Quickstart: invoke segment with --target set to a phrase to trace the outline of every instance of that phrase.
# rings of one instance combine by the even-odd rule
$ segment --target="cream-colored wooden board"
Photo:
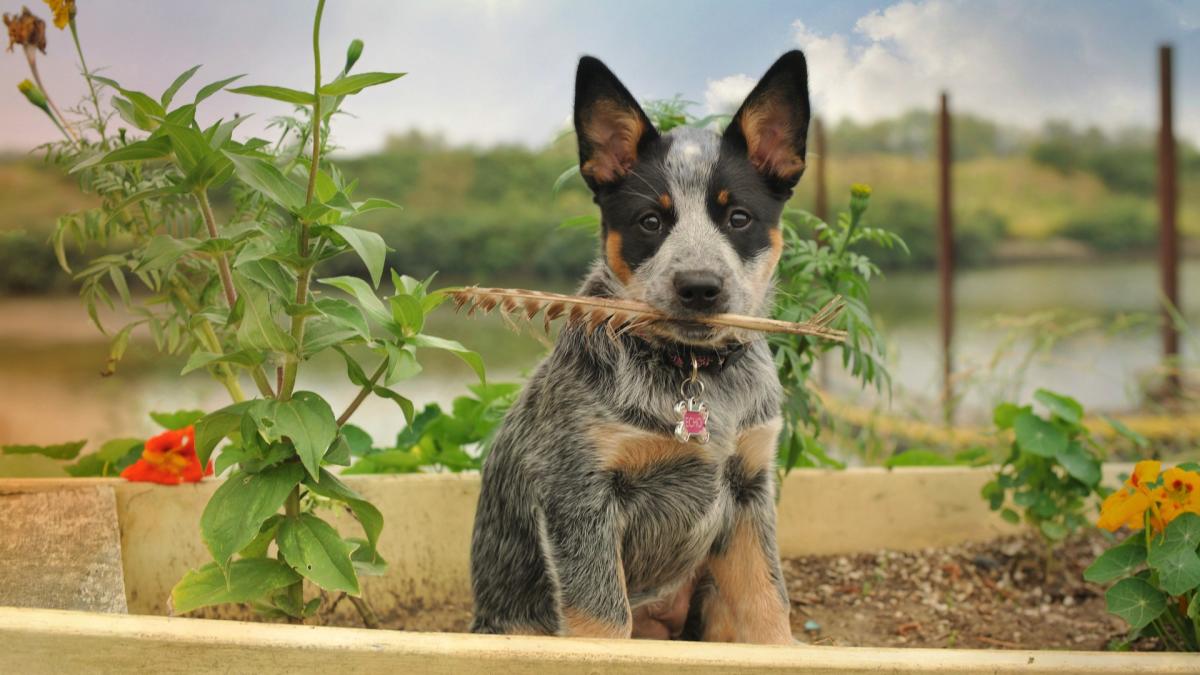
[[[0,672],[37,674],[150,672],[157,673],[415,673],[442,675],[467,673],[606,674],[676,673],[726,675],[737,673],[1019,673],[1028,675],[1077,673],[1138,675],[1200,673],[1200,656],[1177,654],[793,647],[414,633],[136,616],[108,616],[67,611],[0,608]]]

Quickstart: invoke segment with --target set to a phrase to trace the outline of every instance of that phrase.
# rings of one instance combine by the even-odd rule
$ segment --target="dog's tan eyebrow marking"
[[[664,209],[671,210],[673,203],[672,199],[668,193],[662,193],[659,198],[659,203]]]
[[[722,206],[728,205],[730,198],[730,193],[728,189],[723,189],[718,192],[717,198],[717,202]]]
[[[621,236],[618,232],[610,230],[606,235],[605,242],[605,253],[608,264],[610,268],[622,283],[627,283],[632,276],[632,272],[621,254],[622,242]]]

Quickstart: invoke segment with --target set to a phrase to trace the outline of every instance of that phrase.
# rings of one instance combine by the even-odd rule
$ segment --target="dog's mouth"
[[[657,328],[669,339],[682,343],[699,346],[708,346],[722,341],[725,330],[708,325],[697,321],[685,319],[672,319],[656,324]]]

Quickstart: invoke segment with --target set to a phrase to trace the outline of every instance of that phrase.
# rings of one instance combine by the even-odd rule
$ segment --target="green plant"
[[[383,301],[375,293],[384,275],[386,247],[380,235],[348,224],[359,215],[396,205],[381,199],[354,200],[355,186],[328,159],[331,120],[349,96],[401,77],[403,73],[350,73],[362,51],[361,41],[351,43],[339,75],[323,80],[319,36],[325,0],[318,0],[312,32],[313,84],[309,91],[271,85],[245,86],[228,91],[288,103],[296,113],[277,119],[278,140],[233,137],[244,116],[200,125],[197,108],[242,76],[222,79],[199,89],[192,100],[180,103],[177,96],[200,66],[185,71],[158,98],[84,70],[85,79],[101,93],[115,92],[111,111],[79,107],[82,124],[62,120],[64,127],[90,129],[92,134],[48,146],[48,157],[77,176],[83,189],[100,197],[100,207],[62,216],[53,242],[61,264],[66,268],[65,246],[122,245],[125,251],[96,256],[76,274],[87,309],[102,331],[97,306],[120,303],[136,318],[113,334],[108,371],[113,372],[136,328],[145,326],[162,352],[188,355],[184,372],[207,370],[226,388],[234,403],[195,422],[195,451],[202,467],[227,438],[216,464],[232,472],[206,505],[201,521],[201,536],[215,561],[187,574],[171,592],[177,613],[217,603],[250,602],[264,614],[299,621],[314,614],[321,599],[305,597],[303,582],[357,597],[360,575],[381,573],[384,563],[375,549],[383,524],[381,512],[341,482],[327,467],[350,464],[353,434],[345,425],[364,400],[374,394],[395,401],[410,424],[415,418],[413,403],[392,387],[419,373],[418,349],[431,348],[455,352],[484,379],[482,359],[458,343],[422,333],[426,317],[445,297],[424,282],[391,271],[393,293]],[[348,377],[360,392],[339,415],[319,393],[296,390],[298,372],[306,361],[330,349],[345,357]],[[317,514],[314,507],[334,502],[348,509],[362,526],[363,538],[345,538]],[[315,267],[350,252],[366,266],[370,282],[349,275],[313,280]],[[216,190],[232,196],[233,212],[219,219],[209,198]],[[376,354],[369,376],[349,348]],[[107,136],[105,121],[115,114],[129,126]],[[241,386],[247,378],[255,384],[259,397],[248,401]],[[346,297],[324,294],[321,289],[340,290]]]
[[[1103,504],[1098,526],[1113,532],[1123,527],[1133,532],[1104,552],[1084,571],[1084,578],[1094,583],[1116,582],[1105,592],[1108,610],[1126,621],[1131,630],[1125,644],[1146,636],[1158,637],[1168,649],[1200,651],[1200,495],[1200,464],[1186,463],[1159,473],[1161,462],[1145,459],[1136,465],[1133,473],[1121,488],[1110,495]]]
[[[997,431],[1014,433],[1010,453],[999,467],[996,478],[983,486],[982,496],[1008,523],[1017,524],[1023,520],[1035,528],[1049,545],[1060,541],[1087,523],[1084,511],[1090,497],[1100,492],[1102,452],[1083,424],[1083,407],[1070,397],[1039,389],[1033,398],[1047,410],[1048,415],[1038,416],[1032,407],[1003,402],[995,408],[993,417]]]
[[[881,392],[890,391],[890,378],[884,360],[884,343],[868,310],[870,280],[881,273],[876,265],[860,251],[864,244],[907,250],[903,239],[889,231],[865,226],[862,221],[870,200],[870,189],[862,184],[851,187],[849,211],[840,213],[834,225],[827,224],[808,212],[788,209],[783,222],[784,249],[779,264],[774,318],[793,322],[811,316],[834,297],[841,296],[846,306],[835,326],[847,331],[848,339],[842,343],[831,343],[802,336],[772,334],[768,338],[785,392],[784,422],[779,449],[780,466],[787,470],[795,467],[828,466],[842,468],[842,463],[831,457],[819,441],[820,400],[807,384],[821,356],[834,351],[847,371],[865,387],[870,386]]]

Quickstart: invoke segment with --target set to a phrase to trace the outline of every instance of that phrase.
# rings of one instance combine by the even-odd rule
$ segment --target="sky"
[[[1111,129],[1157,123],[1156,48],[1162,41],[1175,44],[1178,133],[1200,142],[1200,1],[1144,0],[923,0],[914,2],[723,0],[610,0],[588,3],[559,0],[329,0],[321,34],[326,79],[340,71],[346,45],[355,37],[365,40],[365,52],[355,70],[407,71],[398,82],[366,91],[344,107],[356,117],[335,127],[335,140],[350,154],[378,149],[388,135],[415,129],[436,133],[457,144],[519,143],[535,147],[551,141],[569,121],[575,62],[582,53],[601,57],[640,99],[679,95],[696,102],[696,113],[731,111],[778,54],[798,47],[807,53],[814,110],[828,120],[872,121],[916,108],[932,108],[940,91],[949,91],[953,109],[981,114],[1004,124],[1033,129],[1052,118]],[[182,70],[204,64],[183,95],[209,82],[243,72],[245,84],[274,84],[303,89],[311,87],[311,16],[316,0],[155,0],[79,0],[78,24],[88,64],[127,87],[159,94]],[[59,133],[15,91],[29,71],[20,50],[0,54],[0,152],[23,152]],[[73,105],[85,92],[68,34],[49,26],[47,54],[38,56],[45,85],[61,106]],[[222,93],[200,107],[201,122],[253,113],[241,130],[260,134],[269,116],[287,111],[286,105]],[[0,11],[19,12],[21,0],[0,0]],[[34,12],[48,19],[49,11],[40,1],[24,0]]]

